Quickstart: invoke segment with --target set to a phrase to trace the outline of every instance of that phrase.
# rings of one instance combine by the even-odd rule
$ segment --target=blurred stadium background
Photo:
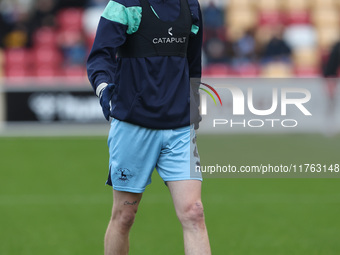
[[[263,0],[256,1],[250,0],[201,0],[201,4],[204,17],[205,32],[204,37],[204,75],[254,76],[317,76],[321,74],[322,66],[327,58],[330,48],[339,40],[339,14],[340,2],[336,0]],[[106,0],[74,0],[70,1],[38,0],[1,0],[0,22],[1,26],[0,40],[1,54],[0,76],[8,79],[32,77],[38,78],[57,77],[73,78],[85,76],[85,59],[94,39],[97,22],[107,2]]]
[[[109,127],[102,116],[101,110],[86,78],[85,61],[94,38],[96,25],[108,0],[0,0],[0,254],[13,255],[48,254],[52,255],[103,254],[103,235],[110,215],[112,195],[109,188],[104,186],[107,169],[108,154],[106,144],[106,136]],[[340,28],[340,0],[200,0],[205,26],[203,53],[203,73],[205,80],[219,77],[240,78],[298,78],[305,77],[322,80],[324,66],[333,47],[339,40]],[[255,178],[251,179],[207,178],[203,184],[203,197],[213,254],[256,255],[334,255],[339,254],[340,204],[339,178],[325,179],[311,178],[307,179]],[[202,134],[197,138],[203,165],[226,164],[238,165],[319,163],[329,165],[339,163],[340,135],[325,136],[317,132],[301,132],[294,134]],[[165,255],[183,254],[181,229],[174,212],[169,193],[156,173],[152,185],[147,189],[131,235],[131,254],[148,255],[160,254]]]

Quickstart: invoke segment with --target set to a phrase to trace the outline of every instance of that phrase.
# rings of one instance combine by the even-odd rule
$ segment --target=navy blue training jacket
[[[197,0],[187,0],[190,8],[192,19],[192,28],[186,57],[172,56],[159,56],[139,58],[124,58],[116,57],[118,48],[123,45],[128,35],[136,32],[143,14],[139,0],[110,0],[101,17],[94,43],[87,62],[88,77],[94,90],[98,94],[98,86],[103,83],[113,83],[117,85],[112,102],[111,116],[119,120],[125,121],[145,127],[157,129],[171,129],[186,126],[193,122],[197,122],[198,116],[190,119],[190,79],[197,81],[201,76],[202,25],[200,8]],[[180,13],[180,0],[148,0],[156,16],[163,21],[174,21]],[[198,95],[197,90],[193,94]]]

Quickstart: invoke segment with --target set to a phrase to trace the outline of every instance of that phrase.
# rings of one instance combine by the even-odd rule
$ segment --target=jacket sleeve
[[[187,57],[189,66],[189,72],[190,78],[200,78],[202,70],[202,50],[203,30],[202,17],[200,7],[198,1],[194,1],[190,0],[189,3],[192,14],[193,23],[192,28],[192,32],[189,41],[187,53]]]
[[[126,39],[127,35],[137,31],[140,23],[141,13],[141,7],[135,6],[130,6],[126,7],[124,1],[120,0],[115,1],[111,0],[106,7],[100,19],[98,26],[97,31],[93,45],[87,61],[87,71],[89,80],[95,92],[100,83],[113,83],[115,79],[115,75],[117,64],[116,58],[117,48],[122,45],[123,45]]]
[[[192,13],[193,20],[192,33],[188,45],[187,56],[189,68],[190,84],[190,123],[194,123],[195,129],[199,129],[199,123],[202,118],[199,113],[200,99],[199,89],[201,80],[202,66],[202,48],[203,32],[202,17],[200,7],[197,1],[196,1],[191,4],[189,3]]]

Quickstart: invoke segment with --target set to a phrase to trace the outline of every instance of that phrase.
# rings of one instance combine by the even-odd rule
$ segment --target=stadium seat
[[[293,71],[291,65],[285,63],[279,62],[272,62],[262,67],[261,74],[262,77],[269,78],[288,78],[293,76]]]
[[[283,5],[286,11],[290,12],[293,11],[308,11],[310,7],[310,1],[312,0],[285,0],[284,2],[283,0]]]
[[[335,8],[337,5],[338,1],[336,0],[310,0],[311,2],[311,4],[312,8],[316,9],[323,8]]]
[[[59,12],[57,15],[57,22],[60,28],[60,29],[64,29],[81,30],[83,26],[82,20],[83,14],[83,9],[79,8],[68,8],[60,11]]]
[[[35,31],[33,35],[33,41],[34,47],[38,47],[36,48],[43,47],[56,47],[56,42],[57,44],[56,37],[56,33],[55,29],[48,27],[42,27]]]
[[[37,48],[33,49],[32,55],[32,59],[34,62],[36,66],[51,66],[53,67],[58,66],[61,64],[62,58],[60,53],[57,48],[43,47],[39,47],[41,48]]]
[[[28,49],[9,49],[5,50],[4,55],[5,60],[4,65],[5,76],[8,77],[26,77],[31,75],[30,71],[31,61],[31,53]]]
[[[53,77],[60,76],[60,71],[59,71],[62,59],[61,55],[57,49],[55,48],[43,47],[41,48],[35,48],[33,51],[33,58],[34,62],[33,71],[36,77],[45,79],[48,78]]]
[[[15,66],[7,65],[5,68],[5,76],[8,78],[25,77],[34,76],[34,73],[32,73],[30,68],[23,66]]]
[[[310,0],[285,0],[283,2],[285,17],[285,23],[286,25],[297,24],[306,24],[310,23]]]
[[[231,8],[246,8],[253,7],[254,1],[250,0],[229,0],[228,3],[228,7]]]
[[[308,10],[288,10],[290,11],[286,11],[284,15],[284,24],[288,25],[303,24],[309,24],[311,23],[310,18],[310,14]]]
[[[247,8],[238,9],[240,8],[234,8],[229,10],[229,14],[227,17],[227,19],[228,23],[234,25],[238,27],[247,27],[245,28],[253,27],[257,22],[257,14],[253,9]]]
[[[277,10],[266,10],[264,11],[260,11],[259,14],[259,24],[260,26],[267,25],[278,25],[283,23],[283,16],[281,12]]]
[[[257,18],[258,20],[257,14],[255,11],[249,8],[231,8],[233,9],[229,9],[229,12],[227,16],[227,33],[231,40],[235,40],[237,39],[244,34],[245,31],[257,25]]]
[[[282,7],[281,3],[283,2],[279,0],[258,0],[257,3],[257,8],[261,11],[277,11],[281,9]]]
[[[311,20],[317,28],[318,27],[328,27],[330,26],[335,27],[339,27],[339,15],[338,10],[337,10],[334,8],[316,8],[318,9],[314,9],[311,13]]]
[[[5,64],[8,65],[26,66],[30,64],[31,55],[29,50],[22,48],[18,48],[20,49],[9,49],[5,50]]]

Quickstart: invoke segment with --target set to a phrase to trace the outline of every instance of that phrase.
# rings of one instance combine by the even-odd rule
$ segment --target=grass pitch
[[[80,254],[84,255],[103,254],[103,237],[110,214],[112,202],[111,188],[104,185],[107,175],[108,153],[105,137],[62,137],[58,138],[0,138],[0,255],[71,255]],[[213,255],[232,255],[334,255],[339,254],[340,248],[339,238],[340,234],[340,179],[300,178],[251,178],[238,179],[226,178],[206,178],[203,183],[203,199]],[[265,163],[278,164],[320,163],[325,164],[340,163],[340,137],[327,138],[317,135],[238,135],[214,136],[200,135],[198,141],[202,164],[214,164],[219,161],[237,165],[243,164],[248,165]],[[153,174],[153,182],[147,189],[141,203],[135,224],[132,229],[130,254],[147,255],[172,255],[183,254],[182,233],[180,225],[176,218],[169,192],[157,174]]]

